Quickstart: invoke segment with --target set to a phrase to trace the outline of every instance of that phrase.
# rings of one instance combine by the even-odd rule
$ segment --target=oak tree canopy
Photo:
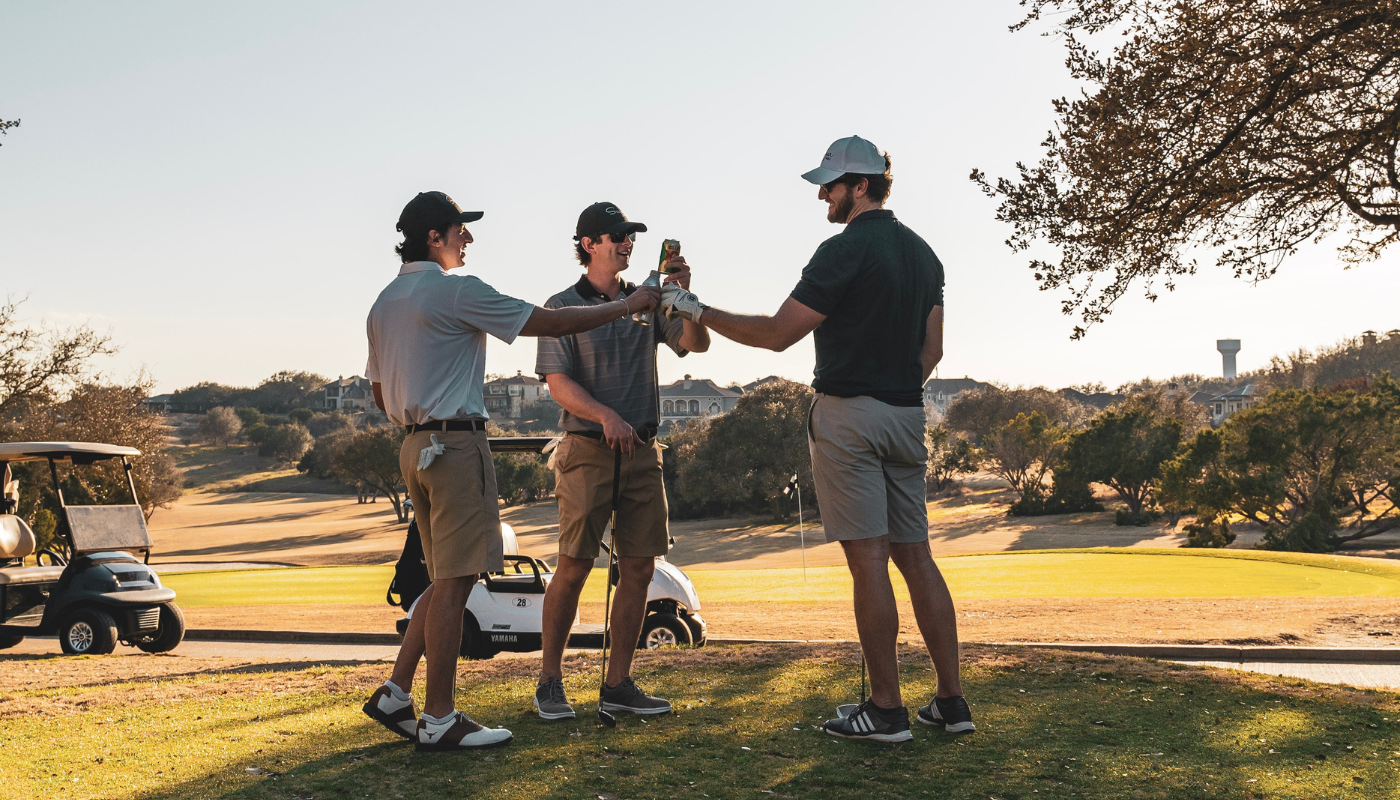
[[[989,195],[1000,199],[997,218],[1014,226],[1007,244],[1020,253],[1040,242],[1058,250],[1059,258],[1030,261],[1041,290],[1069,290],[1062,311],[1082,316],[1073,338],[1104,318],[1133,281],[1142,281],[1148,298],[1198,269],[1197,253],[1247,280],[1267,279],[1301,245],[1340,231],[1347,237],[1338,252],[1347,267],[1375,259],[1400,237],[1400,0],[1021,0],[1029,14],[1013,31],[1047,18],[1059,20],[1051,33],[1064,39],[1071,76],[1087,85],[1080,97],[1054,101],[1058,124],[1043,143],[1044,157],[1034,166],[1017,163],[1018,177],[991,182],[980,169],[970,176]],[[1090,48],[1108,39],[1116,43],[1108,57]]]

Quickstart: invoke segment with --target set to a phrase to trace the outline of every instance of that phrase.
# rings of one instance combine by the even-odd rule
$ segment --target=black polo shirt
[[[869,396],[894,406],[921,406],[923,375],[920,357],[925,339],[927,319],[933,307],[943,305],[944,268],[925,240],[897,220],[892,211],[878,208],[858,215],[843,231],[819,246],[790,297],[827,317],[814,331],[816,354],[813,387],[817,392],[842,397]]]

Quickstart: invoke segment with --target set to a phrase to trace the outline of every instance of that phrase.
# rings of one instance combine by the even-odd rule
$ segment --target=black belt
[[[644,443],[653,440],[657,433],[657,427],[649,427],[647,428],[635,429],[636,434]],[[567,434],[581,436],[600,441],[604,440],[604,433],[600,431],[586,430],[582,431],[569,431]]]
[[[409,435],[422,431],[442,432],[455,431],[486,431],[486,420],[467,419],[469,420],[459,420],[431,421],[420,424],[410,424],[405,426],[405,432]]]

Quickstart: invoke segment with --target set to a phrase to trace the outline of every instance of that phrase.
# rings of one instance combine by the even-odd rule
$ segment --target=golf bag
[[[422,544],[415,519],[409,524],[403,550],[395,566],[395,574],[386,593],[386,602],[390,605],[397,605],[407,611],[431,584],[426,566]],[[393,595],[398,595],[399,599],[395,600]]]

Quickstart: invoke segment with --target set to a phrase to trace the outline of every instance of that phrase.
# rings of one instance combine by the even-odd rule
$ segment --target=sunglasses
[[[616,244],[620,244],[625,239],[626,241],[634,243],[636,238],[636,232],[630,232],[626,234],[618,234],[614,233],[604,234],[610,237],[611,241]]]

